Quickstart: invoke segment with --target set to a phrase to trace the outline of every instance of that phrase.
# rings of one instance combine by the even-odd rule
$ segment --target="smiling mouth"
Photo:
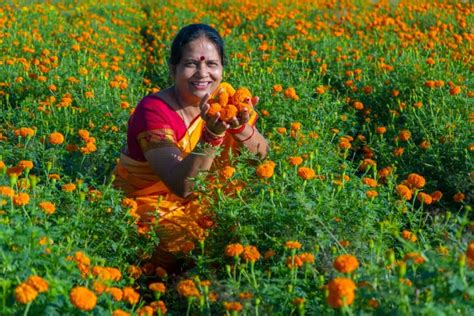
[[[212,82],[191,82],[192,86],[198,89],[204,89],[208,87],[211,83]]]

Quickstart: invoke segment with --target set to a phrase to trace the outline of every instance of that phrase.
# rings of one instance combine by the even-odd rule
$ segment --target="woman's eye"
[[[187,62],[189,63],[185,63],[185,67],[195,67],[195,64],[191,62]]]
[[[213,62],[211,62],[207,64],[209,65],[207,66],[212,67],[217,67],[217,63]]]

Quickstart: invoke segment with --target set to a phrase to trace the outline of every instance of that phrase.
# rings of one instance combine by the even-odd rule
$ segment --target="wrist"
[[[208,129],[207,127],[204,127],[201,137],[201,141],[205,143],[214,147],[218,147],[219,146],[223,143],[225,132],[221,134],[216,134]]]
[[[249,140],[251,138],[252,138],[255,132],[255,130],[254,126],[248,125],[246,123],[245,127],[240,133],[232,135],[236,141],[242,142],[242,143]]]
[[[235,128],[231,128],[227,129],[227,131],[226,132],[233,135],[238,134],[239,134],[246,128],[247,124],[243,124]]]

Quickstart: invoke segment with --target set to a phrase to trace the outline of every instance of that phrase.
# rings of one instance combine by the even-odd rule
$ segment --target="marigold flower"
[[[296,241],[289,241],[285,242],[285,248],[292,249],[300,249],[302,246],[300,242]]]
[[[303,161],[304,160],[300,157],[299,156],[295,157],[289,157],[288,159],[289,163],[293,166],[297,166],[301,164]]]
[[[407,179],[407,183],[411,188],[415,188],[420,189],[424,187],[426,182],[423,176],[419,175],[415,173],[413,173],[409,175]]]
[[[450,95],[457,95],[461,93],[461,87],[459,86],[453,86],[455,87],[451,87],[449,90]]]
[[[402,130],[399,134],[398,136],[401,141],[408,141],[411,137],[411,132],[408,130]]]
[[[130,265],[127,270],[127,272],[132,278],[136,279],[140,278],[141,274],[142,274],[142,270],[138,267],[134,265]]]
[[[17,166],[22,169],[25,170],[25,169],[30,170],[34,167],[32,166],[34,166],[32,161],[26,160],[21,160],[18,164]]]
[[[278,133],[282,135],[286,134],[287,131],[285,127],[278,127],[277,130]]]
[[[350,279],[346,278],[334,278],[328,285],[329,294],[327,300],[329,305],[334,308],[339,308],[343,306],[347,306],[352,304],[354,300],[355,296],[355,292],[356,286],[354,282]]]
[[[378,192],[374,190],[369,190],[366,192],[366,196],[369,198],[374,198],[378,196]]]
[[[315,178],[316,176],[316,174],[314,170],[308,167],[300,167],[298,170],[298,176],[304,180],[310,180]]]
[[[420,253],[414,252],[410,252],[406,254],[405,255],[403,259],[404,261],[408,261],[409,260],[416,264],[421,264],[425,262],[425,261],[424,257],[419,254]]]
[[[314,264],[315,260],[314,255],[310,253],[306,252],[305,253],[301,253],[299,256],[300,258],[303,262],[304,263],[310,264]]]
[[[71,192],[75,190],[76,189],[76,185],[72,183],[67,183],[69,184],[64,184],[62,187],[62,191],[67,192]]]
[[[365,176],[362,180],[362,182],[366,185],[367,185],[371,187],[377,187],[377,181],[374,179],[366,177]]]
[[[459,192],[457,193],[453,196],[453,200],[458,203],[462,202],[465,198],[465,195],[463,193]]]
[[[226,166],[221,170],[220,175],[225,179],[230,179],[233,175],[235,172],[235,168],[234,168],[230,166]]]
[[[107,289],[107,285],[100,281],[94,281],[92,285],[92,288],[94,291],[95,292],[100,295],[100,294],[104,293]]]
[[[396,186],[396,191],[400,198],[404,199],[405,200],[411,200],[412,196],[412,192],[410,188],[402,184],[400,184]]]
[[[54,204],[52,202],[44,201],[39,203],[39,206],[45,214],[50,215],[54,214],[56,209]]]
[[[137,311],[138,316],[153,316],[154,314],[154,309],[150,306],[144,306],[140,308]]]
[[[303,266],[304,263],[298,255],[297,255],[293,257],[287,257],[286,261],[286,265],[287,265],[289,269],[294,269]]]
[[[110,287],[105,290],[105,292],[110,294],[115,301],[121,301],[123,297],[123,292],[120,288],[116,287]]]
[[[130,316],[130,313],[127,312],[120,309],[116,309],[118,310],[115,310],[112,312],[112,316]]]
[[[165,287],[164,283],[160,282],[154,282],[156,283],[152,283],[149,285],[149,289],[155,292],[165,293],[164,292],[166,291],[166,287]]]
[[[408,241],[415,242],[417,241],[417,236],[410,231],[406,230],[403,230],[402,233],[402,238]]]
[[[23,192],[19,193],[13,197],[13,202],[15,206],[23,206],[28,204],[30,200],[30,198],[28,194],[26,193],[21,193]]]
[[[304,298],[296,297],[298,298],[294,298],[292,302],[293,304],[297,306],[302,305],[304,304],[305,300]]]
[[[376,133],[379,134],[385,134],[387,130],[386,127],[382,126],[378,127],[375,130]]]
[[[58,145],[63,143],[64,141],[64,137],[61,133],[57,132],[54,132],[49,135],[48,140],[52,145]]]
[[[224,308],[228,311],[241,311],[243,307],[241,303],[237,302],[224,302]]]
[[[24,138],[26,138],[34,136],[35,132],[33,129],[26,127],[22,127],[22,128],[15,130],[14,133],[16,136],[20,136]]]
[[[235,244],[230,244],[226,246],[225,251],[226,256],[233,257],[239,256],[244,251],[244,247],[241,244],[237,243],[233,243]]]
[[[274,250],[270,249],[268,250],[264,253],[264,258],[265,260],[269,260],[271,257],[275,256],[276,252]]]
[[[273,86],[273,91],[276,92],[281,92],[283,89],[282,85],[278,84],[277,84]]]
[[[267,179],[273,176],[274,172],[275,164],[273,161],[267,161],[258,166],[256,170],[257,176],[264,179]]]
[[[189,279],[185,280],[183,280],[179,282],[177,286],[177,290],[180,295],[184,297],[198,297],[200,294],[193,280]]]
[[[418,192],[417,196],[417,200],[420,202],[421,202],[426,205],[428,205],[432,203],[433,202],[432,198],[429,194],[422,192]]]
[[[132,305],[133,305],[137,304],[140,298],[140,294],[130,287],[124,287],[123,290],[123,300],[127,302]]]
[[[239,293],[239,298],[242,299],[249,299],[253,297],[253,294],[249,292],[243,292]]]
[[[466,253],[466,257],[471,259],[474,260],[474,241],[470,242],[467,248]]]
[[[13,189],[7,186],[0,186],[0,195],[12,198],[15,194],[15,193]]]
[[[95,294],[87,288],[86,287],[82,287],[78,286],[80,287],[75,287],[71,290],[70,295],[70,299],[72,304],[77,308],[81,310],[88,311],[92,310],[96,306],[97,298]]]
[[[242,256],[246,262],[247,261],[254,262],[260,259],[260,254],[258,250],[255,246],[254,246],[249,245],[244,247],[244,252],[243,250]]]
[[[161,314],[164,315],[167,313],[167,309],[165,303],[161,300],[159,301],[155,301],[149,304],[155,311],[161,311]]]
[[[46,292],[48,289],[48,282],[41,277],[40,277],[36,275],[29,276],[25,283],[31,286],[39,293]]]
[[[334,268],[338,271],[344,273],[351,273],[357,269],[359,265],[357,258],[352,255],[348,254],[344,254],[337,257],[336,258],[333,264]]]
[[[39,292],[35,290],[35,288],[30,285],[26,283],[22,283],[16,287],[15,290],[15,297],[16,301],[23,304],[27,304],[31,302],[37,297],[38,293]]]

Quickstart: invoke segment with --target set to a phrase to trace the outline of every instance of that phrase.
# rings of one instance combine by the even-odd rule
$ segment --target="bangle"
[[[223,143],[224,137],[223,135],[219,135],[215,134],[212,132],[206,127],[205,127],[202,133],[202,137],[201,138],[204,142],[213,146],[219,146]]]
[[[251,134],[245,139],[244,140],[240,140],[241,144],[242,143],[249,140],[254,135],[255,131],[255,130],[254,126],[251,126],[252,130]]]
[[[227,132],[230,134],[238,134],[240,133],[245,129],[246,125],[247,124],[243,124],[235,128],[231,129],[227,129]]]

